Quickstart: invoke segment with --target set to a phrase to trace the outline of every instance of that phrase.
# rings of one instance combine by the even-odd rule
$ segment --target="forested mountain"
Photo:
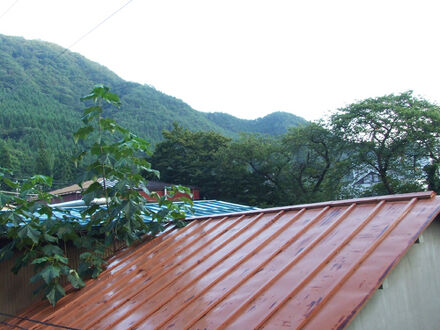
[[[104,84],[110,87],[112,92],[120,95],[122,106],[120,111],[114,111],[111,115],[118,123],[154,143],[162,139],[161,130],[171,128],[174,121],[192,130],[212,130],[227,136],[234,137],[240,131],[265,133],[273,135],[284,133],[288,127],[304,123],[303,119],[287,113],[278,112],[256,120],[245,120],[221,113],[203,113],[195,110],[182,101],[159,91],[149,86],[125,81],[106,68],[77,54],[50,43],[0,35],[0,166],[12,167],[18,175],[27,175],[38,172],[53,175],[57,178],[67,178],[70,170],[66,163],[75,148],[71,134],[81,125],[80,116],[84,105],[79,98],[88,93],[95,84]]]
[[[306,124],[307,122],[302,118],[286,112],[274,112],[264,117],[251,120],[240,119],[228,114],[216,112],[217,113],[206,113],[207,118],[214,122],[219,126],[228,131],[237,132],[252,132],[272,135],[273,136],[277,136],[285,133],[288,127],[294,127]]]

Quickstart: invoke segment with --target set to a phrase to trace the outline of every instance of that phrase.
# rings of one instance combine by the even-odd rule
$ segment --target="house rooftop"
[[[45,301],[34,305],[20,316],[75,328],[106,328],[127,329],[131,327],[144,328],[216,328],[229,327],[238,329],[266,327],[278,329],[284,327],[315,329],[343,328],[351,321],[418,237],[440,212],[440,198],[431,192],[418,193],[329,202],[241,212],[227,215],[203,217],[194,220],[184,228],[170,230],[148,242],[126,250],[114,257],[106,270],[95,280],[90,280],[85,288],[72,292],[60,300],[54,309]],[[26,328],[36,325],[30,321],[15,319],[7,322]]]
[[[191,219],[204,216],[212,216],[216,215],[250,211],[260,209],[256,207],[216,200],[195,200],[191,209],[190,204],[183,202],[174,202],[174,204],[182,205],[186,206],[185,213],[186,211],[186,219]],[[85,204],[83,200],[74,201],[54,204],[50,205],[57,208],[68,210],[71,218],[75,219],[83,225],[88,224],[88,217],[83,218],[80,213],[86,209]],[[145,207],[154,212],[158,212],[160,209],[158,203],[147,203]],[[55,217],[62,218],[66,216],[66,215],[60,211],[54,210],[53,213]],[[144,216],[145,221],[150,221],[152,217]]]
[[[89,181],[84,181],[82,184],[82,188],[77,184],[75,184],[65,187],[51,191],[50,194],[61,196],[63,195],[75,193],[82,193],[82,191],[87,189],[94,181],[92,180],[87,180]],[[106,181],[106,185],[109,186],[114,186],[115,182],[107,180]],[[97,180],[100,184],[103,180],[104,179],[100,178]]]
[[[81,193],[82,191],[81,187],[77,183],[66,187],[51,191],[50,194],[61,196],[68,194],[77,193]],[[161,191],[174,185],[174,184],[158,181],[151,180],[147,183],[146,187],[151,191]],[[89,180],[82,183],[82,187],[85,191],[94,181],[93,180]],[[117,181],[106,180],[106,185],[109,187],[113,187]],[[101,183],[104,180],[100,177],[97,181]],[[194,186],[186,186],[192,189],[197,188]]]

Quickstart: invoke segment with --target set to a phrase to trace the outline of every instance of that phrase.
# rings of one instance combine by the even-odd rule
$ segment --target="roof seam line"
[[[330,291],[316,306],[312,311],[308,317],[301,322],[298,328],[300,329],[304,327],[310,320],[324,305],[345,282],[359,267],[375,250],[394,229],[408,214],[413,208],[418,200],[416,196],[409,201],[409,202],[405,208],[401,213],[379,238],[379,239],[375,241],[373,245],[371,245],[358,261],[352,266],[342,279],[337,282]],[[351,315],[352,318],[355,315]]]
[[[156,251],[167,242],[172,239],[185,232],[194,225],[192,221],[188,226],[186,226],[180,230],[168,237],[163,241],[152,249],[149,253],[153,253]],[[63,318],[70,314],[74,309],[69,310],[65,311],[70,305],[76,302],[75,298],[59,308],[54,314],[55,315],[61,314]],[[115,275],[124,271],[128,269],[134,265],[142,256],[141,254],[140,256],[134,257],[136,258],[112,275]],[[88,289],[85,295],[90,295],[97,290],[107,283],[104,281],[100,281],[94,286]],[[137,251],[136,255],[142,251],[148,251],[148,244],[146,244]],[[109,271],[105,270],[99,277],[97,280],[102,279]],[[104,289],[103,293],[107,292],[109,289]],[[48,306],[47,309],[51,309],[51,306]],[[44,312],[44,310],[39,313],[40,314]],[[81,318],[87,314],[86,312]],[[66,299],[68,296],[62,298]],[[62,299],[60,302],[62,303]]]
[[[201,259],[201,263],[225,246],[236,237],[246,230],[251,226],[255,224],[257,219],[258,219],[263,215],[260,215],[250,222],[236,233],[228,239],[218,246],[212,251]],[[144,299],[142,301],[139,305],[139,307],[146,303],[149,299],[157,294],[164,288],[168,286],[191,270],[197,266],[200,262],[194,262],[191,266],[177,276],[172,280],[167,282],[167,283]],[[228,227],[204,244],[203,247],[211,243],[221,237],[224,233],[228,231],[244,218],[242,216],[236,220],[233,224]],[[158,310],[165,304],[171,300],[170,298],[169,300],[159,306],[155,306],[134,325],[132,326],[134,327],[138,324],[142,323],[143,321]],[[206,270],[191,281],[185,286],[176,292],[174,296],[175,296],[186,289],[193,282],[201,278],[202,274],[210,270]],[[130,315],[134,311],[132,309],[113,322],[110,326],[113,326]],[[183,260],[176,265],[176,267],[195,255],[195,254],[201,250],[199,249],[192,253]],[[216,264],[221,262],[221,260],[216,263]]]
[[[346,237],[343,242],[331,251],[303,280],[290,291],[288,295],[277,304],[259,324],[256,328],[261,328],[279,309],[282,306],[293,296],[305,286],[331,259],[339,253],[342,248],[346,245],[376,216],[385,203],[383,200],[382,202],[378,204],[359,226],[354,229],[351,234]],[[341,216],[349,216],[347,212]],[[330,231],[327,231],[324,236],[328,235]],[[345,210],[349,212],[349,209]]]
[[[224,294],[194,318],[189,323],[184,326],[184,329],[188,329],[193,326],[196,322],[222,301],[230,294],[238,288],[247,278],[253,276],[251,275],[263,266],[260,263],[257,267],[244,278],[235,285],[227,292]],[[278,236],[295,222],[305,213],[306,209],[303,209],[298,212],[285,224],[269,237],[265,240],[259,245],[251,252],[245,258],[249,259],[250,257],[254,255],[263,248],[271,241]]]
[[[102,314],[99,318],[94,320],[90,326],[94,325],[100,321],[117,308],[123,305],[128,301],[138,294],[143,290],[147,288],[158,280],[161,277],[159,276],[152,281],[147,281],[145,285],[141,286],[141,288],[127,298],[125,298],[123,302],[118,303],[118,304],[108,311]],[[124,287],[126,289],[132,287],[139,282],[144,281],[144,278],[149,274],[150,278],[154,272],[165,264],[170,260],[172,260],[172,257],[168,257],[167,259],[159,264],[154,266],[149,272],[142,275],[137,279]],[[205,236],[214,230],[227,220],[226,216],[218,221],[214,226],[207,231],[201,235],[201,237]],[[80,322],[95,311],[99,306],[95,306],[95,308],[90,310],[79,318],[76,322]],[[115,299],[124,293],[124,290],[119,290],[108,300],[113,300]],[[194,240],[185,246],[179,249],[179,251],[184,250],[184,248],[188,247],[197,243],[197,240]],[[160,253],[161,256],[165,251],[169,250],[173,246],[178,245],[178,240],[171,245]],[[125,274],[120,281],[121,283],[126,278],[130,278],[130,274]],[[198,232],[204,227],[200,226],[195,229],[196,232]],[[158,255],[148,261],[152,262]],[[236,222],[243,218],[243,216],[237,219]],[[179,265],[177,264],[170,269],[173,269]],[[166,271],[162,271],[160,274],[161,276]],[[173,256],[178,255],[177,251]],[[123,283],[118,286],[122,287]],[[139,259],[143,256],[141,256],[137,259]],[[109,292],[106,289],[105,292]],[[231,227],[236,224],[235,223]]]
[[[265,266],[272,260],[281,252],[296,241],[300,237],[310,228],[317,223],[330,208],[330,206],[328,206],[323,209],[306,225],[280,248],[275,251],[275,253],[271,254],[262,264],[255,268],[253,272],[250,275],[254,276],[257,270]],[[227,325],[236,318],[241,311],[247,307],[247,305],[255,299],[262,293],[275,281],[281,276],[287,267],[284,267],[281,271],[276,274],[271,280],[265,282],[263,286],[259,288],[259,289],[237,308],[235,310],[220,326],[219,328],[222,329],[226,328]],[[250,276],[246,278],[246,282],[250,277]],[[296,260],[297,258],[293,259]]]
[[[175,312],[168,316],[158,327],[162,327],[180,312],[193,302],[200,296],[220,281],[235,269],[236,267],[247,259],[247,255],[237,262],[237,263],[215,279],[204,288],[190,300],[189,300],[178,308]],[[195,278],[192,282],[198,281],[206,273],[207,273],[222,263],[227,259],[234,253],[240,249],[264,230],[271,226],[276,221],[281,217],[284,211],[280,211],[276,216],[275,214],[273,221],[267,223],[253,234],[241,243],[226,255],[204,271],[204,272]],[[265,214],[260,214],[257,218],[252,221],[254,223]],[[236,233],[239,235],[235,235],[234,239],[240,236],[242,233]],[[176,294],[183,292],[185,290],[179,290]],[[185,289],[189,286],[185,286],[184,289]],[[138,322],[136,325],[142,323]],[[173,299],[169,299],[168,302]],[[227,243],[229,244],[232,240]]]

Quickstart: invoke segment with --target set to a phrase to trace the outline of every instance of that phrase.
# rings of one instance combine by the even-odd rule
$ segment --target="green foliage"
[[[9,243],[0,249],[0,262],[13,256],[16,250],[20,251],[16,258],[15,264],[12,271],[16,273],[23,267],[29,265],[35,265],[35,275],[31,278],[31,282],[41,281],[42,285],[37,291],[44,290],[44,295],[53,306],[58,299],[64,295],[64,291],[60,283],[64,277],[77,289],[85,285],[75,270],[70,267],[64,251],[57,245],[69,235],[71,240],[75,241],[78,237],[77,233],[78,225],[68,219],[68,212],[64,213],[66,219],[56,218],[51,207],[45,204],[53,197],[41,191],[43,187],[50,186],[52,182],[51,178],[38,175],[31,178],[20,184],[9,179],[10,172],[3,169],[0,173],[0,181],[19,193],[1,194],[0,203],[0,209],[4,209],[0,214],[0,236],[8,239]],[[35,197],[29,200],[29,196]]]
[[[164,141],[158,144],[151,160],[154,167],[160,171],[162,179],[168,182],[173,182],[201,187],[201,192],[205,198],[212,199],[218,198],[218,183],[216,170],[217,164],[216,154],[218,150],[226,146],[230,141],[230,139],[214,132],[193,132],[175,123],[171,131],[163,130]]]
[[[282,138],[283,144],[288,156],[289,162],[287,175],[293,182],[290,189],[290,195],[295,196],[294,200],[298,202],[310,202],[326,200],[337,199],[340,193],[342,180],[350,171],[351,163],[344,155],[348,150],[346,143],[345,143],[320,124],[313,123],[307,126],[299,127],[290,129]]]
[[[156,233],[163,229],[162,222],[166,219],[180,221],[186,214],[168,200],[169,196],[162,198],[155,196],[159,204],[163,209],[156,213],[146,209],[147,199],[138,191],[139,187],[147,196],[152,194],[146,189],[147,183],[142,174],[148,173],[153,176],[159,176],[159,172],[151,168],[151,164],[146,160],[147,156],[151,155],[148,142],[119,125],[114,120],[103,117],[104,113],[103,104],[110,104],[119,108],[120,104],[118,96],[110,92],[108,87],[97,85],[83,100],[92,100],[94,104],[84,110],[82,119],[85,126],[79,129],[74,135],[75,141],[84,140],[90,137],[93,141],[90,149],[80,153],[78,161],[86,157],[89,163],[86,167],[86,176],[96,179],[84,192],[84,200],[90,205],[83,213],[91,218],[88,224],[89,234],[93,236],[93,227],[99,227],[99,234],[104,237],[104,247],[110,246],[115,239],[125,241],[127,245],[138,239],[144,234],[150,232]],[[106,205],[105,209],[99,208],[92,204],[93,200],[104,196]],[[178,186],[173,188],[172,193],[176,191],[190,194],[189,189]],[[144,220],[144,216],[152,216],[152,221],[148,224]],[[97,254],[103,248],[99,246],[95,253]],[[102,178],[101,182],[96,181],[98,177]]]
[[[0,35],[0,140],[6,145],[16,179],[36,173],[46,173],[55,176],[54,188],[70,185],[82,172],[83,168],[76,168],[71,160],[80,146],[74,144],[72,137],[80,126],[81,111],[83,106],[77,96],[86,94],[96,81],[102,82],[120,96],[120,101],[124,108],[123,112],[106,107],[107,115],[138,136],[147,139],[154,144],[162,140],[162,129],[171,129],[174,121],[194,131],[215,131],[226,136],[236,136],[236,132],[252,130],[259,131],[261,125],[248,121],[231,117],[235,124],[233,129],[229,129],[221,124],[225,121],[211,119],[209,115],[196,111],[180,100],[164,94],[149,86],[124,81],[106,68],[88,60],[78,54],[67,51],[59,56],[63,49],[50,43]],[[264,131],[272,134],[271,127],[278,130],[273,121],[264,125]],[[292,115],[286,114],[279,123],[291,123],[286,117],[296,118]],[[40,149],[40,141],[44,141],[44,146]],[[49,164],[49,170],[46,171],[45,163]],[[64,167],[63,171],[57,170]]]
[[[231,131],[236,133],[249,132],[265,134],[273,136],[278,136],[286,133],[288,129],[292,127],[303,126],[307,124],[307,121],[302,118],[286,112],[274,112],[264,117],[253,120],[240,119],[225,113],[220,113],[206,113],[207,118],[211,120],[218,125],[228,131]]]
[[[90,150],[80,153],[79,161],[85,156],[89,163],[86,167],[86,176],[96,179],[84,192],[84,199],[90,206],[83,212],[91,218],[88,224],[89,233],[93,233],[92,228],[99,227],[99,233],[105,237],[105,246],[112,244],[115,239],[125,241],[128,245],[147,232],[156,232],[162,230],[161,223],[166,219],[179,219],[184,218],[184,213],[175,212],[175,209],[165,208],[161,212],[155,213],[146,208],[147,199],[136,188],[140,188],[147,194],[146,182],[142,174],[149,173],[154,176],[158,176],[158,171],[152,169],[146,157],[150,155],[149,144],[146,140],[140,138],[121,126],[111,119],[103,117],[104,112],[103,104],[110,104],[119,107],[120,103],[118,96],[109,92],[109,88],[99,84],[82,100],[93,100],[93,105],[84,110],[82,119],[85,126],[79,129],[74,135],[75,141],[84,140],[90,137],[92,141]],[[105,197],[106,209],[101,209],[92,204],[93,200],[101,197]],[[158,199],[160,206],[172,206],[166,199]],[[151,216],[154,220],[149,224],[144,221],[145,214]],[[188,193],[190,191],[182,187],[177,187],[178,190]],[[102,178],[101,182],[96,181],[98,177]],[[109,184],[115,185],[110,189]]]
[[[242,134],[238,140],[223,140],[217,135],[214,140],[208,133],[198,134],[177,126],[171,131],[164,131],[164,141],[158,144],[151,162],[161,170],[164,180],[196,185],[201,188],[202,197],[219,199],[259,206],[276,206],[370,195],[412,192],[426,189],[426,182],[429,188],[439,191],[440,112],[438,107],[413,96],[410,91],[397,96],[390,95],[353,104],[333,115],[329,123],[316,123],[292,128],[278,138],[266,135]],[[356,176],[372,173],[380,177],[381,183],[369,188],[353,186]],[[226,121],[225,125],[233,126],[233,121]]]
[[[7,170],[0,171],[0,181],[16,193],[0,193],[0,209],[6,208],[0,214],[0,236],[8,239],[9,243],[0,248],[0,261],[13,256],[16,251],[20,252],[16,257],[16,262],[12,270],[16,273],[24,266],[34,265],[36,274],[32,277],[31,282],[40,282],[41,286],[37,291],[44,290],[44,295],[53,306],[65,293],[62,284],[67,280],[76,290],[84,286],[83,277],[97,277],[105,267],[104,254],[116,240],[123,241],[128,245],[147,234],[155,234],[165,229],[165,223],[173,222],[178,228],[185,225],[185,208],[172,202],[175,196],[182,193],[190,195],[189,189],[179,186],[172,187],[166,197],[151,193],[146,189],[147,183],[142,174],[147,173],[158,176],[158,172],[152,169],[145,157],[150,154],[148,142],[132,133],[104,115],[104,104],[120,107],[119,97],[115,94],[110,92],[108,87],[98,85],[82,100],[90,100],[94,104],[84,110],[82,119],[85,126],[78,129],[74,136],[76,142],[85,141],[84,145],[91,146],[80,153],[77,159],[78,163],[85,160],[85,177],[94,178],[95,182],[85,190],[84,199],[88,205],[81,215],[90,219],[86,226],[81,226],[69,216],[67,211],[57,210],[61,217],[55,215],[53,208],[47,204],[54,196],[43,192],[43,188],[52,186],[52,178],[38,174],[20,184],[11,180],[12,173]],[[80,264],[78,269],[71,268],[65,251],[59,247],[63,244],[72,244],[79,249],[86,250],[80,256]],[[153,212],[146,208],[147,200],[139,191],[139,187],[148,196],[156,197],[161,211]],[[92,202],[99,197],[105,197],[105,207],[100,207]],[[152,220],[148,222],[144,221],[145,216],[150,216]],[[102,181],[98,182],[97,177],[101,177]],[[185,199],[191,205],[191,200]]]
[[[341,179],[346,173],[349,163],[342,157],[345,146],[338,138],[318,123],[306,126],[294,128],[280,138],[273,137],[266,135],[242,134],[238,140],[231,140],[214,133],[191,132],[176,124],[172,131],[163,131],[165,140],[157,145],[152,161],[154,167],[159,169],[164,180],[199,186],[203,198],[212,198],[253,205],[266,206],[277,206],[296,203],[338,198],[341,187]]]
[[[359,168],[365,171],[374,171],[380,178],[386,193],[390,194],[404,191],[411,187],[420,186],[419,182],[424,179],[422,168],[427,161],[438,163],[439,139],[439,123],[440,113],[439,108],[422,99],[414,97],[411,92],[406,92],[399,95],[389,95],[377,98],[365,100],[348,106],[332,116],[330,124],[334,133],[353,147],[354,152],[350,153],[350,158],[358,164]]]
[[[439,170],[440,164],[436,161],[431,164],[426,165],[423,169],[426,174],[427,182],[428,186],[428,190],[432,190],[438,192],[436,193],[440,193],[440,181]]]
[[[286,204],[287,194],[285,190],[284,174],[288,161],[280,140],[269,136],[262,135],[242,134],[240,139],[231,143],[229,147],[222,150],[218,153],[220,180],[226,184],[221,186],[221,191],[226,200],[234,201],[247,204],[256,205],[263,207]]]

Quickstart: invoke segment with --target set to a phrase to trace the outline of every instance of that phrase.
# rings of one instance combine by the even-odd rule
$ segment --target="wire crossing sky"
[[[92,33],[103,24],[113,17],[115,15],[133,1],[134,0],[128,0],[123,6],[119,8],[103,20],[98,23],[98,24],[81,36],[79,38],[66,48],[57,55],[56,58],[60,57],[81,41]],[[21,88],[27,80],[31,79],[32,75],[28,74],[26,79],[25,79],[11,91],[8,93],[14,93],[17,89]],[[19,0],[17,0],[0,15],[0,19],[6,15]],[[0,105],[5,97],[7,96],[3,96],[3,98],[0,97]]]
[[[226,112],[241,118],[257,118],[275,111],[287,111],[309,119],[320,119],[328,112],[362,99],[410,90],[432,102],[440,103],[440,89],[437,81],[440,74],[440,46],[438,40],[440,22],[437,18],[440,6],[436,1],[323,1],[242,1],[112,0],[77,1],[57,0],[1,0],[0,5],[0,33],[56,43],[106,66],[124,79],[151,85],[167,94],[180,98],[197,110]]]
[[[15,0],[14,2],[1,13],[0,14],[0,19],[2,19],[13,7],[17,4],[19,0]]]

